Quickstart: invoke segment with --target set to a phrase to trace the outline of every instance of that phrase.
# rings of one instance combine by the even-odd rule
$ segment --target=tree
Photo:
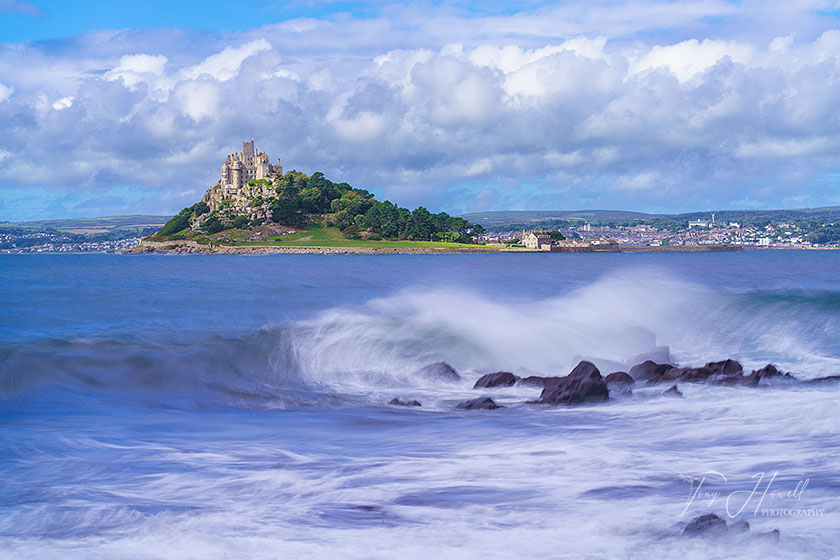
[[[225,227],[217,215],[213,214],[205,220],[202,225],[202,229],[208,233],[211,234],[217,233],[225,229]]]
[[[333,220],[335,224],[339,229],[343,230],[351,225],[354,225],[354,216],[350,214],[347,210],[341,210],[335,213]]]
[[[326,210],[324,202],[325,202],[323,194],[320,188],[315,186],[311,187],[308,187],[301,190],[299,196],[301,209],[305,212],[314,213],[319,213],[324,210]]]
[[[188,228],[190,217],[192,213],[192,208],[190,207],[185,208],[178,214],[169,220],[158,233],[159,236],[169,236]]]
[[[273,201],[271,205],[272,215],[272,221],[285,225],[294,226],[299,226],[303,224],[304,220],[300,213],[300,205],[297,197],[293,198],[289,198],[281,197]]]
[[[200,216],[209,212],[210,212],[210,208],[205,202],[201,201],[192,206],[192,211],[195,216]]]

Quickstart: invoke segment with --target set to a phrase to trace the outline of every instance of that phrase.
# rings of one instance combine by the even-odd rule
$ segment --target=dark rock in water
[[[750,375],[742,377],[739,381],[741,384],[749,386],[757,386],[759,382],[765,379],[776,378],[781,378],[794,379],[789,373],[782,373],[773,364],[769,364],[758,370],[752,371]]]
[[[608,384],[627,384],[629,385],[634,384],[635,380],[631,376],[624,372],[612,372],[606,376],[605,381]]]
[[[421,376],[431,379],[453,382],[460,381],[461,377],[454,368],[444,362],[437,362],[425,366],[416,371],[415,374]]]
[[[709,379],[709,383],[731,386],[740,386],[757,387],[762,380],[775,378],[782,379],[789,381],[793,381],[796,379],[788,373],[781,373],[773,364],[769,364],[759,370],[754,370],[748,375],[743,375],[740,373],[729,375],[713,377]]]
[[[477,380],[472,389],[500,387],[507,387],[515,385],[518,379],[515,375],[509,372],[497,372],[484,375]]]
[[[719,362],[711,362],[706,364],[703,369],[711,371],[712,375],[722,375],[726,376],[731,375],[739,375],[742,373],[743,369],[741,364],[734,360],[729,359]]]
[[[840,382],[840,375],[835,375],[819,378],[813,379],[805,381],[805,383],[810,384],[822,384],[835,383]]]
[[[723,384],[735,384],[740,383],[743,377],[741,364],[734,360],[729,359],[719,362],[710,362],[701,367],[693,368],[678,367],[667,364],[658,364],[648,361],[631,368],[630,375],[637,379],[644,379],[649,384],[678,381],[691,382],[707,382]]]
[[[605,381],[608,387],[610,397],[616,397],[620,396],[627,397],[633,394],[631,387],[635,382],[631,376],[624,372],[618,372],[613,372],[606,376]]]
[[[646,360],[644,363],[634,365],[630,370],[629,374],[635,381],[643,381],[661,378],[666,371],[675,367],[670,364],[660,364],[650,360]]]
[[[746,537],[749,533],[749,538],[763,540],[774,543],[778,543],[780,535],[778,529],[767,532],[755,534],[750,534],[750,526],[748,522],[744,521],[736,521],[728,525],[725,521],[712,513],[697,517],[688,523],[682,533],[683,536],[692,537],[700,537],[731,538]]]
[[[456,408],[469,410],[480,409],[492,410],[493,409],[503,408],[503,406],[497,405],[490,397],[482,397],[470,400],[458,404]]]
[[[661,396],[669,397],[682,398],[683,394],[679,391],[677,385],[673,385],[668,389],[661,394]]]
[[[753,537],[760,540],[765,541],[776,544],[778,544],[780,539],[780,532],[777,528],[773,530],[768,532],[756,534]]]
[[[556,377],[529,376],[528,376],[524,378],[520,378],[517,383],[521,385],[533,386],[538,387],[544,387],[547,380],[556,380],[560,378]]]
[[[658,346],[649,351],[629,358],[626,362],[626,364],[639,364],[648,360],[663,364],[671,361],[670,348],[667,346]]]
[[[403,401],[397,398],[393,398],[388,404],[394,406],[414,407],[418,407],[422,406],[420,402],[416,400],[407,401]]]
[[[748,535],[750,533],[750,526],[748,522],[744,521],[736,521],[728,525],[725,521],[714,514],[709,513],[695,518],[687,524],[682,533],[683,536],[692,537],[698,537],[735,538]],[[774,530],[769,532],[749,535],[750,538],[755,539],[765,540],[769,542],[778,543],[780,535],[779,530]]]
[[[687,524],[682,533],[683,536],[721,536],[727,534],[729,529],[725,521],[714,514],[710,513],[695,518]]]
[[[589,362],[582,360],[567,377],[557,378],[546,378],[543,390],[536,404],[579,404],[591,402],[599,402],[608,400],[609,396],[608,388],[596,366]]]

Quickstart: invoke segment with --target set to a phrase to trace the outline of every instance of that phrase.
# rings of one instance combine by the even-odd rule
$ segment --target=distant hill
[[[118,230],[145,230],[151,227],[158,229],[164,225],[172,216],[130,215],[116,216],[92,218],[79,218],[0,223],[0,233],[4,229],[24,230],[34,232],[45,232],[54,231],[78,234],[91,234],[111,232]]]
[[[550,211],[503,211],[468,213],[460,216],[471,222],[480,224],[487,228],[518,223],[524,223],[551,220],[575,220],[588,221],[597,220],[601,221],[618,220],[645,220],[657,218],[661,215],[627,211],[607,210],[581,210],[571,211],[554,210]]]
[[[786,210],[725,210],[671,214],[656,214],[636,212],[608,210],[540,211],[503,211],[470,213],[460,216],[470,222],[480,224],[490,231],[545,228],[550,229],[566,226],[583,221],[596,225],[608,223],[622,225],[634,223],[655,221],[686,222],[690,220],[707,219],[714,213],[717,222],[728,222],[732,221],[748,224],[757,224],[773,222],[787,222],[816,221],[826,224],[840,221],[840,206]]]

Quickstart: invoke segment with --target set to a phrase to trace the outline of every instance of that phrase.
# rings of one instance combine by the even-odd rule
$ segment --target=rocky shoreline
[[[728,359],[717,362],[710,362],[700,367],[685,367],[647,360],[629,368],[629,372],[617,371],[604,376],[595,365],[587,361],[581,361],[567,376],[531,376],[523,378],[509,372],[501,371],[482,375],[473,385],[472,390],[482,390],[516,386],[528,386],[541,389],[540,397],[522,403],[533,405],[573,405],[594,404],[631,396],[633,386],[669,386],[659,396],[682,398],[678,383],[694,383],[732,387],[754,388],[773,385],[820,385],[840,382],[840,375],[807,380],[801,380],[788,373],[780,372],[772,363],[746,374],[737,360]],[[432,380],[453,383],[462,381],[461,375],[451,366],[445,362],[436,362],[417,370],[414,375]],[[468,410],[504,408],[493,401],[491,397],[483,396],[466,400],[458,404],[455,408]],[[396,397],[389,404],[395,406],[408,406]],[[420,402],[412,399],[410,406],[423,406]]]
[[[190,240],[164,241],[149,241],[145,240],[125,253],[132,254],[165,253],[190,254],[264,255],[269,254],[451,254],[540,252],[535,250],[525,249],[503,249],[482,247],[453,249],[448,248],[382,247],[345,247],[323,246],[278,246],[264,245],[260,246],[200,244]]]
[[[406,254],[483,254],[494,253],[517,254],[548,254],[570,252],[590,252],[597,253],[606,251],[546,251],[535,249],[479,246],[458,248],[412,247],[356,247],[308,246],[236,245],[203,244],[190,240],[156,241],[145,239],[124,253],[129,254],[147,254],[151,253],[170,254],[216,254],[239,255],[294,254],[363,254],[369,255]],[[744,250],[739,246],[724,246],[710,245],[702,246],[646,247],[621,245],[618,252],[711,252]]]

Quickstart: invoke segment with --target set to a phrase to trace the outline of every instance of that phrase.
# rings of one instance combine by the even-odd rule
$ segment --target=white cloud
[[[174,93],[174,99],[184,113],[196,120],[206,117],[214,116],[219,106],[220,96],[220,92],[217,85],[211,81],[207,80],[202,80],[198,81],[190,81],[181,83],[176,89]]]
[[[69,108],[73,105],[74,97],[72,96],[67,96],[60,99],[53,103],[52,108],[55,110],[60,111]]]
[[[738,158],[750,159],[781,158],[789,159],[816,154],[835,148],[838,143],[827,138],[814,138],[810,139],[764,139],[754,142],[749,142],[739,145],[734,153]]]
[[[772,40],[770,42],[768,46],[769,50],[773,51],[782,52],[786,51],[793,43],[794,39],[793,35],[782,36],[776,37]]]
[[[151,82],[156,83],[163,74],[165,66],[168,61],[167,57],[163,55],[133,54],[122,56],[118,65],[104,74],[103,79],[112,81],[117,80],[122,80],[125,85],[134,90],[138,84],[144,82]]]
[[[476,48],[472,51],[469,57],[470,62],[478,66],[487,66],[501,71],[506,74],[520,70],[525,66],[557,53],[567,51],[588,58],[603,58],[606,41],[606,37],[599,37],[592,39],[585,37],[578,37],[556,45],[550,45],[535,49],[524,49],[516,45],[506,45],[502,47],[491,45],[483,45]]]
[[[735,42],[706,39],[699,43],[695,38],[673,45],[655,46],[631,64],[631,73],[637,73],[647,70],[664,68],[675,74],[680,81],[684,82],[712,66],[725,57],[739,63],[748,63],[754,50],[751,46]]]
[[[185,78],[194,79],[204,74],[208,75],[220,81],[226,81],[236,76],[245,60],[257,53],[272,49],[271,44],[266,40],[261,38],[247,43],[238,47],[227,47],[220,52],[209,56],[197,65],[183,69],[182,74]]]
[[[339,138],[346,142],[353,143],[357,143],[366,142],[378,137],[382,134],[386,125],[386,119],[383,115],[379,115],[368,111],[363,111],[353,118],[347,119],[336,119],[330,123],[335,129]]]
[[[836,195],[834,184],[809,181],[840,167],[840,32],[828,21],[790,7],[782,17],[769,5],[766,24],[748,33],[739,26],[744,12],[758,4],[687,0],[679,3],[685,12],[659,2],[567,3],[522,14],[465,19],[446,11],[406,18],[402,8],[370,20],[297,20],[228,35],[171,30],[100,32],[69,40],[61,48],[38,44],[0,45],[0,128],[0,153],[8,154],[0,171],[0,186],[38,185],[94,193],[122,183],[147,191],[168,211],[185,200],[182,192],[207,188],[215,182],[221,158],[249,136],[288,168],[315,171],[396,197],[397,202],[453,211],[502,206],[607,206],[649,210],[731,205],[761,197],[764,205],[780,204],[804,196],[803,204],[818,205]],[[731,12],[739,15],[728,31],[702,24],[709,15],[723,19]],[[679,33],[639,33],[657,26],[685,26]]]

